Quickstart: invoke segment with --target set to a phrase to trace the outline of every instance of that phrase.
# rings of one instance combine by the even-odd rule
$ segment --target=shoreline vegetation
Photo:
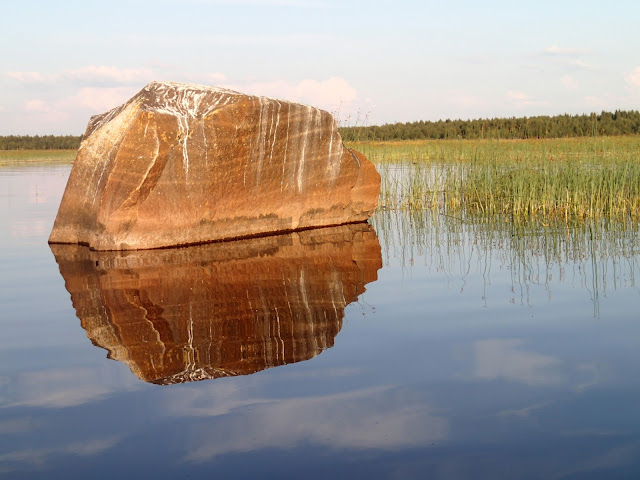
[[[404,123],[387,124],[380,126],[366,126],[362,125],[346,126],[338,128],[345,142],[363,141],[425,140],[464,139],[472,140],[481,139],[531,139],[635,135],[640,134],[640,111],[625,111],[617,110],[613,112],[606,112],[576,115],[562,114],[564,115],[461,120],[420,121]]]
[[[640,220],[640,136],[621,136],[617,137],[586,137],[555,139],[517,140],[433,140],[389,142],[354,142],[349,145],[361,151],[375,164],[382,177],[379,209],[396,210],[432,209],[442,214],[459,216],[462,211],[490,216],[503,215],[506,221],[516,222],[534,220],[544,225],[560,221],[566,223],[591,219]]]
[[[37,150],[0,150],[0,167],[28,166],[72,164],[77,153],[77,149],[61,149]]]
[[[50,135],[41,136],[37,135],[33,136],[27,135],[10,135],[6,136],[0,136],[0,151],[31,150],[77,150],[80,144],[81,136],[66,135],[62,136]]]
[[[400,140],[395,133],[382,135],[383,130],[394,126],[340,128],[346,145],[358,149],[375,164],[382,177],[378,210],[431,210],[440,214],[460,217],[463,213],[503,218],[507,223],[533,222],[545,225],[590,220],[640,221],[640,112],[616,112],[612,114],[546,117],[519,119],[399,123]],[[69,164],[73,162],[80,137],[67,136],[21,137],[0,137],[0,167],[47,164]],[[437,133],[444,125],[465,133],[453,135]],[[11,150],[6,146],[25,147]],[[536,131],[545,135],[530,136]],[[62,144],[66,149],[54,148]]]
[[[472,139],[530,139],[638,135],[640,131],[640,111],[633,110],[627,111],[618,110],[614,112],[606,112],[576,115],[565,114],[561,115],[463,120],[418,121],[414,122],[387,124],[379,126],[340,126],[339,130],[345,142],[370,141]],[[78,149],[82,136],[66,135],[62,136],[48,135],[43,136],[17,135],[0,136],[0,150],[49,150]]]

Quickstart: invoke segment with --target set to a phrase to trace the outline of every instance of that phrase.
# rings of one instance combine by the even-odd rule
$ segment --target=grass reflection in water
[[[589,290],[594,306],[594,315],[599,316],[599,297],[620,286],[636,288],[640,242],[638,223],[640,216],[640,137],[620,137],[509,141],[485,140],[390,142],[370,142],[357,145],[376,165],[382,176],[379,208],[372,221],[380,236],[385,264],[396,257],[404,268],[410,267],[418,256],[449,277],[456,276],[464,280],[473,267],[482,274],[486,287],[495,264],[509,270],[514,302],[529,303],[529,287],[543,284],[550,294],[553,282],[568,282]]]
[[[486,287],[490,283],[492,270],[496,268],[509,269],[513,301],[529,305],[529,290],[532,285],[544,285],[550,295],[553,283],[564,282],[589,290],[594,306],[594,316],[599,316],[599,298],[609,290],[621,287],[638,289],[635,278],[640,269],[640,233],[637,223],[630,221],[591,220],[569,224],[559,221],[546,224],[534,220],[513,222],[511,218],[500,215],[487,216],[462,211],[457,215],[441,214],[429,209],[412,209],[403,211],[379,210],[371,221],[380,237],[384,265],[397,262],[406,269],[413,268],[417,257],[423,258],[429,268],[433,268],[451,278],[465,279],[471,271],[481,272]]]

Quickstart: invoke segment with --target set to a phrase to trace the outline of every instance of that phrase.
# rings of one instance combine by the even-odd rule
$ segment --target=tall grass
[[[617,137],[501,141],[493,140],[461,140],[369,143],[354,145],[374,162],[382,175],[382,182],[379,206],[383,209],[396,209],[427,208],[450,213],[466,210],[479,212],[489,215],[502,214],[516,218],[533,217],[545,222],[558,218],[569,219],[625,218],[640,219],[640,137]]]
[[[0,167],[13,166],[72,164],[74,160],[77,150],[0,150]]]

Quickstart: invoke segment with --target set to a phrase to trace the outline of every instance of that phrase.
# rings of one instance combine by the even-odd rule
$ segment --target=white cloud
[[[297,83],[284,81],[236,83],[232,84],[225,83],[226,78],[224,74],[216,72],[192,77],[194,82],[217,85],[245,93],[278,98],[311,105],[330,111],[334,111],[342,107],[347,111],[352,107],[357,98],[357,91],[345,80],[339,77],[332,77],[326,80],[305,79]],[[140,90],[142,86],[119,86],[109,87],[88,86],[80,88],[73,96],[55,102],[49,103],[39,100],[31,100],[25,103],[25,110],[31,113],[42,113],[58,111],[67,111],[77,109],[89,109],[94,113],[100,113],[105,112],[125,102]]]
[[[498,413],[498,416],[516,416],[525,417],[530,415],[534,411],[545,408],[551,404],[551,402],[539,402],[537,403],[531,404],[524,407],[513,409],[509,409],[503,410]]]
[[[95,381],[89,382],[89,371],[77,369],[73,371],[53,371],[29,373],[19,377],[20,397],[15,399],[15,403],[6,406],[24,406],[58,408],[80,405],[103,397],[110,393],[112,389]]]
[[[44,83],[52,81],[56,77],[38,72],[24,72],[10,71],[6,72],[6,76],[17,81],[21,83],[29,84],[36,83]]]
[[[34,99],[25,101],[24,107],[25,111],[29,112],[40,113],[46,113],[50,112],[52,107],[44,101],[37,99]]]
[[[113,447],[120,441],[120,437],[112,436],[111,437],[90,439],[80,442],[76,442],[65,445],[47,448],[36,449],[36,448],[12,451],[0,455],[0,464],[3,464],[2,471],[6,473],[20,468],[20,464],[32,467],[46,465],[49,461],[54,460],[62,455],[68,455],[89,456],[101,453]]]
[[[221,83],[223,83],[227,81],[227,77],[223,73],[217,72],[213,72],[215,73],[208,73],[197,77],[202,78],[202,79],[206,84],[210,84],[215,85]]]
[[[61,72],[52,73],[8,71],[5,76],[24,84],[53,84],[65,81],[71,83],[107,83],[119,85],[125,85],[146,83],[153,79],[153,70],[149,68],[132,69],[101,65],[89,65],[74,69],[68,69]]]
[[[107,82],[119,84],[132,84],[147,83],[153,79],[153,72],[150,68],[134,69],[120,68],[112,66],[97,65],[88,65],[77,69],[65,70],[62,75],[67,78],[74,81],[89,82]]]
[[[561,47],[557,45],[552,45],[544,49],[543,53],[546,55],[557,56],[578,56],[587,53],[583,50],[571,48]]]
[[[79,133],[84,129],[89,116],[106,112],[122,104],[140,90],[142,86],[117,86],[115,87],[80,87],[73,95],[49,101],[38,99],[32,99],[24,102],[22,118],[32,127],[47,133],[56,132],[60,125],[72,119],[77,125],[75,133]]]
[[[102,113],[112,109],[122,104],[141,89],[137,87],[83,87],[73,96],[60,103],[69,107],[81,107],[90,109],[95,113]]]
[[[620,108],[624,109],[626,105],[630,104],[631,99],[608,94],[610,93],[605,93],[598,96],[588,96],[584,97],[585,104],[592,108],[593,111],[613,111]]]
[[[332,77],[324,80],[305,79],[296,83],[282,80],[269,82],[252,82],[241,84],[229,84],[224,86],[240,92],[257,95],[278,98],[311,105],[330,111],[344,108],[349,109],[357,99],[357,90],[350,85],[345,79],[338,77]]]
[[[35,430],[42,423],[41,420],[37,420],[30,417],[24,417],[20,418],[14,418],[6,420],[0,421],[0,434],[5,435],[29,432]]]
[[[546,101],[534,98],[524,92],[509,90],[505,95],[507,100],[512,103],[514,107],[518,108],[522,107],[548,105],[548,102]]]
[[[491,380],[502,378],[512,381],[522,382],[528,385],[541,385],[554,384],[561,381],[561,377],[552,369],[560,364],[559,360],[553,357],[519,349],[524,341],[517,339],[490,339],[475,342],[474,346],[475,352],[475,377],[480,379]]]
[[[526,94],[522,92],[515,91],[509,90],[506,95],[508,99],[516,101],[528,101],[530,97]]]
[[[32,99],[24,102],[23,108],[24,116],[31,126],[47,126],[55,127],[69,120],[70,114],[66,106],[61,106],[59,102],[50,102],[39,99]],[[47,132],[51,130],[47,127]]]
[[[640,93],[640,66],[638,66],[625,76],[625,81],[627,85],[638,93]]]
[[[59,408],[71,407],[97,401],[111,394],[114,389],[114,379],[110,378],[108,372],[100,369],[84,368],[71,368],[67,369],[54,369],[22,373],[11,379],[11,387],[0,393],[0,408],[27,407]],[[138,387],[128,377],[126,383],[132,385],[132,390]]]
[[[595,68],[594,66],[579,59],[572,59],[568,61],[568,66],[569,66],[575,69],[584,70],[591,70]]]
[[[458,108],[476,108],[483,107],[487,105],[487,101],[485,97],[469,94],[462,92],[454,92],[448,96],[448,101],[453,104]]]
[[[561,47],[557,45],[551,45],[535,55],[545,57],[550,60],[553,64],[574,70],[592,70],[596,67],[583,60],[584,57],[590,55],[588,51],[580,49]]]
[[[85,123],[88,116],[105,112],[125,102],[152,80],[168,80],[219,86],[245,93],[283,99],[310,105],[351,118],[361,114],[362,109],[371,110],[373,101],[359,99],[357,90],[343,78],[335,76],[324,79],[304,79],[297,82],[288,80],[260,81],[250,80],[232,81],[222,72],[186,73],[171,65],[156,63],[135,69],[101,65],[89,65],[54,73],[7,71],[6,76],[27,86],[36,84],[48,87],[48,91],[41,90],[42,98],[29,99],[24,102],[22,122],[32,130],[57,131],[61,124],[72,119],[76,130]],[[52,95],[58,93],[57,98]]]
[[[567,89],[574,90],[578,88],[578,84],[577,83],[573,77],[567,74],[564,74],[560,79],[561,82]]]
[[[347,81],[339,77],[332,77],[324,81],[319,81],[308,79],[301,81],[296,87],[295,91],[298,98],[316,105],[338,105],[341,103],[352,103],[357,97],[357,93],[356,89],[349,85]]]
[[[365,389],[318,396],[280,399],[247,398],[245,389],[224,388],[220,385],[210,387],[184,388],[167,399],[168,410],[179,416],[198,416],[205,422],[208,417],[217,417],[215,430],[207,430],[206,437],[198,438],[195,431],[189,438],[193,445],[186,445],[188,452],[186,461],[201,462],[229,452],[241,452],[276,446],[291,446],[308,442],[338,448],[363,448],[394,449],[423,445],[447,438],[449,431],[449,424],[446,418],[438,416],[420,399],[407,402],[406,392],[388,388]]]

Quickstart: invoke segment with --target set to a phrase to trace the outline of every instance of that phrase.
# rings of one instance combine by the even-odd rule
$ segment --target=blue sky
[[[44,1],[22,0],[4,3],[0,20],[0,134],[82,134],[91,115],[107,111],[128,99],[152,80],[170,80],[227,87],[243,92],[282,98],[318,106],[335,113],[342,124],[378,124],[402,121],[514,116],[640,109],[640,1],[481,1],[343,0],[177,0]]]

